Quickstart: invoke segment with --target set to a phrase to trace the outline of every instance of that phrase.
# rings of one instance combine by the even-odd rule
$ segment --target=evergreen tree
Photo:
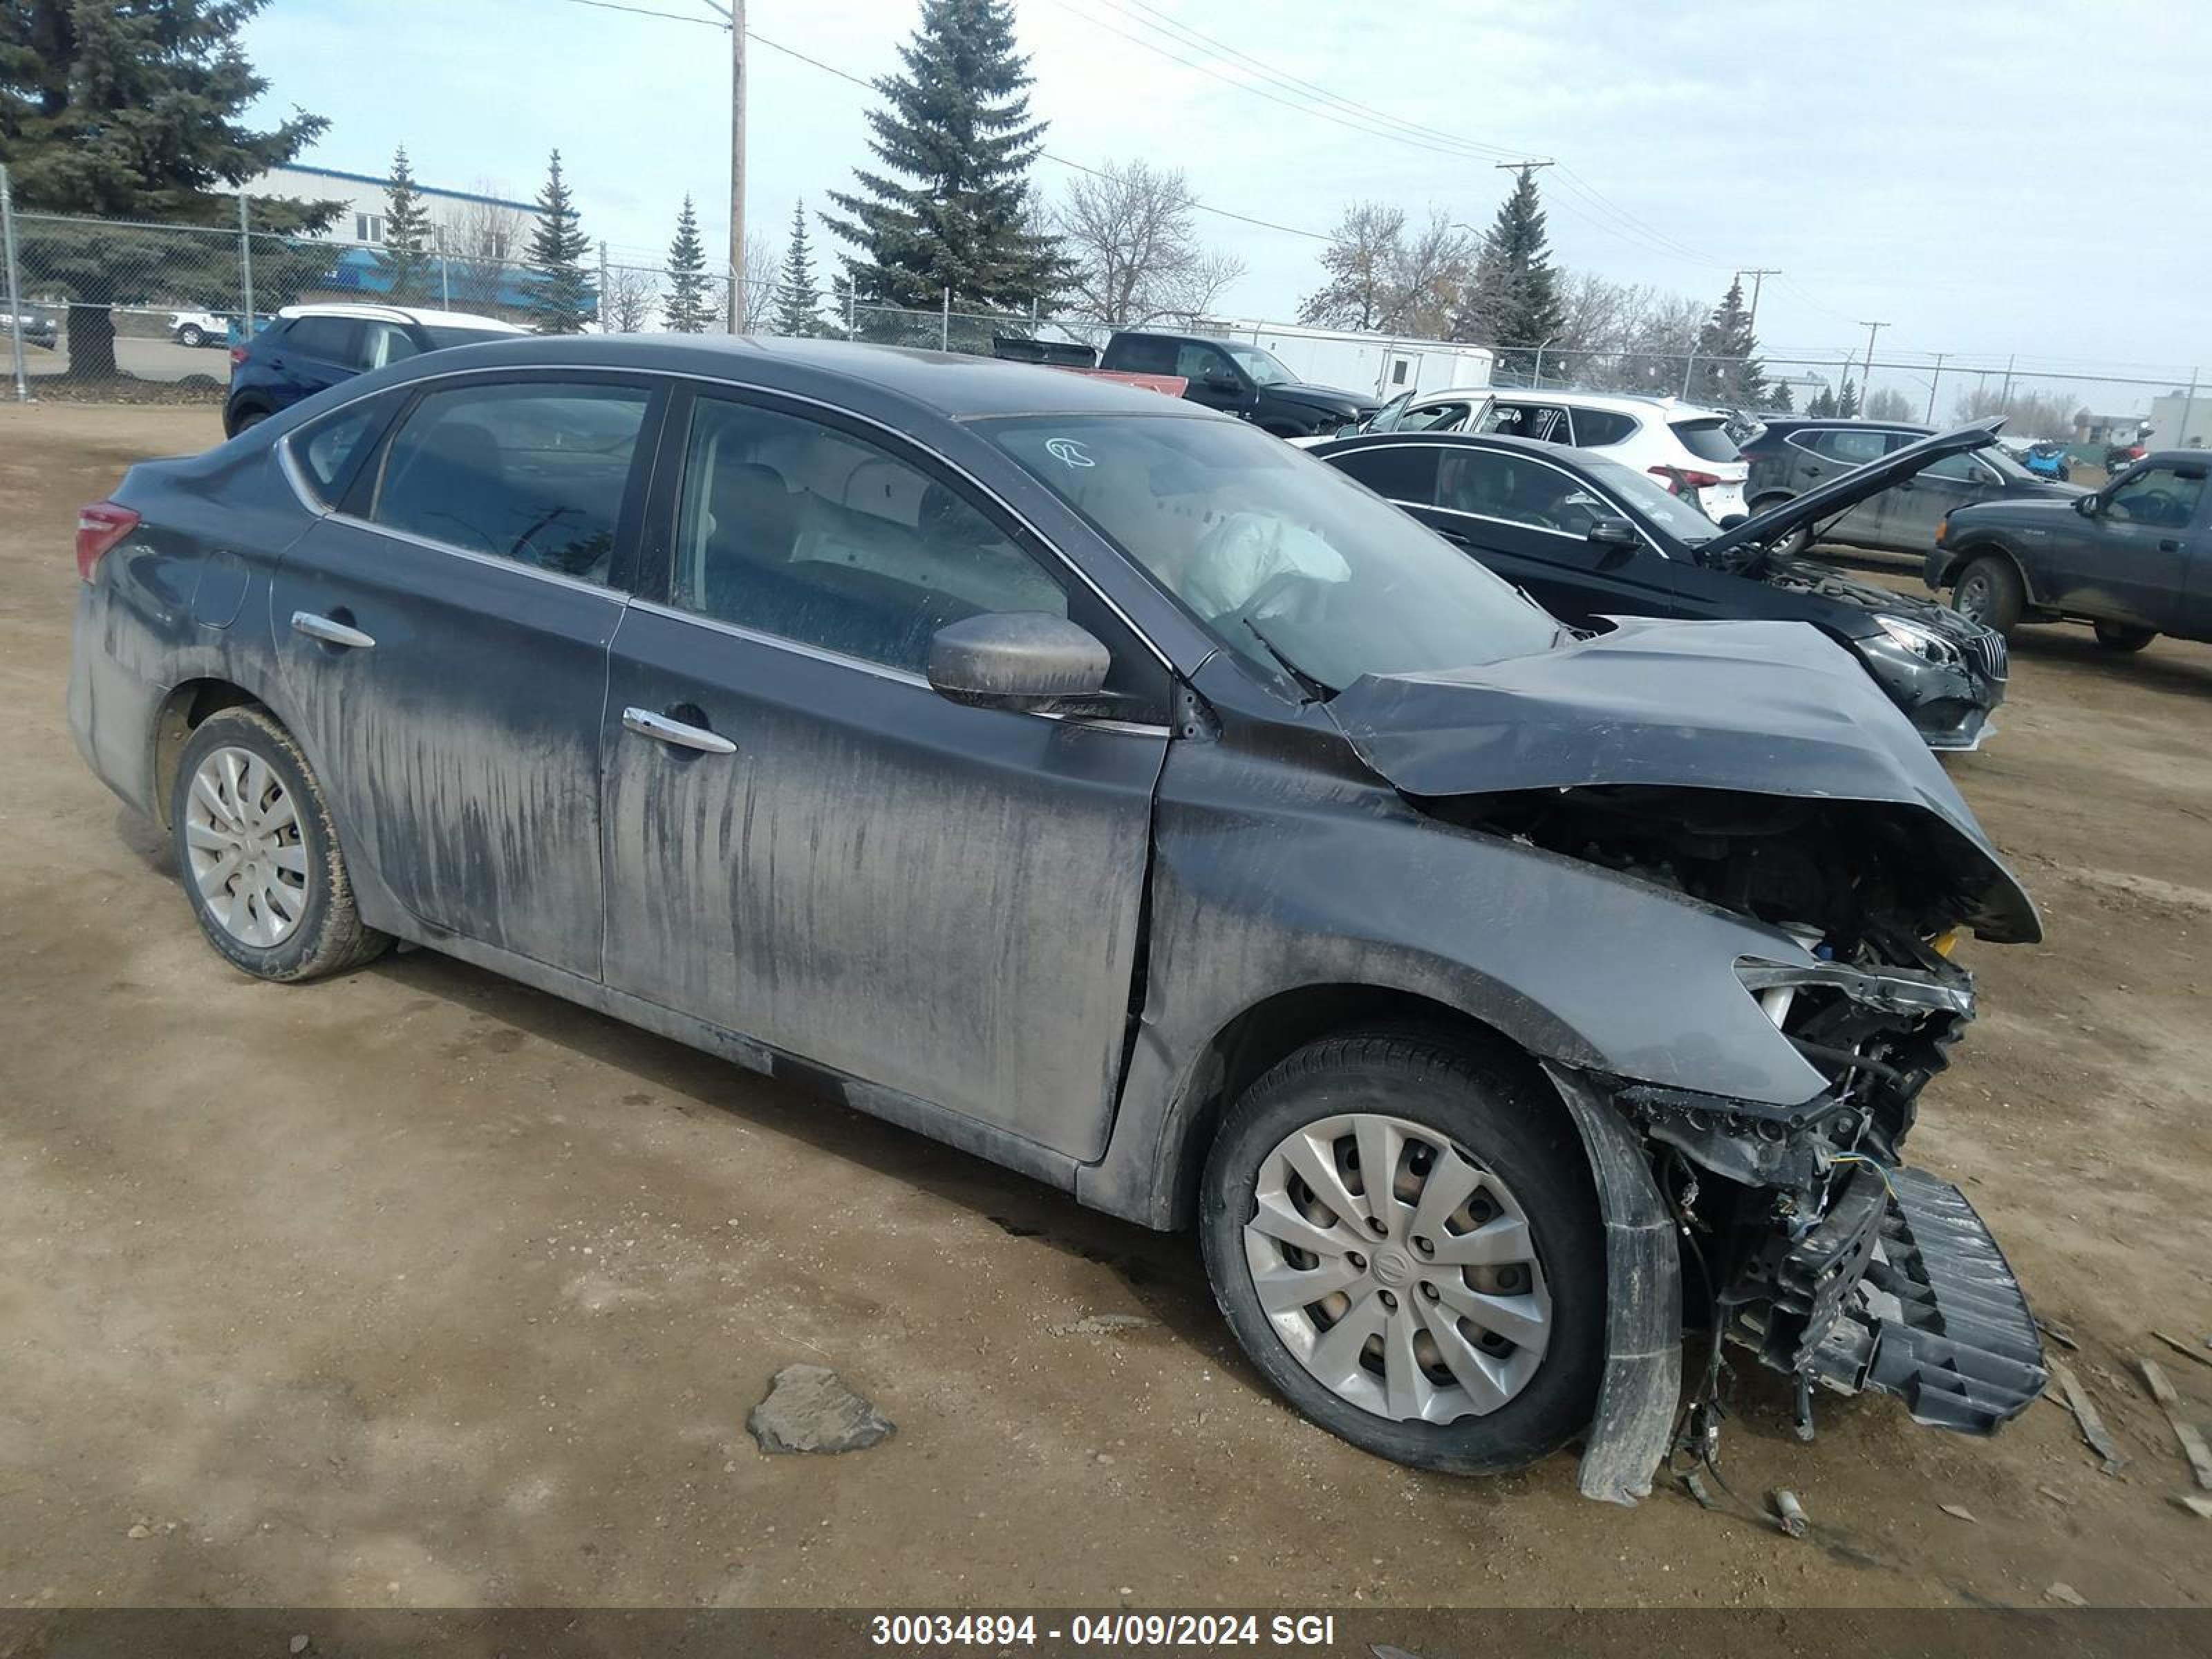
[[[387,182],[382,264],[391,283],[390,298],[403,304],[427,298],[431,285],[430,246],[433,234],[428,213],[416,187],[404,145],[395,150],[391,179]]]
[[[1833,392],[1824,385],[1808,404],[1806,414],[1815,418],[1832,418],[1838,414],[1838,401]]]
[[[530,272],[528,312],[534,331],[542,334],[580,333],[596,313],[596,298],[583,262],[591,243],[580,229],[578,216],[562,174],[558,149],[550,153],[547,182],[537,201],[538,213],[524,260]]]
[[[884,171],[857,173],[855,191],[830,197],[844,217],[823,217],[828,228],[856,251],[843,260],[860,303],[934,309],[949,295],[953,309],[989,305],[1027,310],[1033,301],[1051,299],[1065,278],[1066,266],[1053,240],[1030,225],[1024,206],[1028,170],[1040,150],[1045,124],[1029,116],[1027,58],[1016,52],[1010,0],[923,0],[920,25],[901,52],[903,72],[875,82],[885,106],[869,112],[870,147]]]
[[[1795,411],[1793,386],[1787,379],[1768,381],[1765,408],[1769,412],[1789,414]]]
[[[1757,347],[1739,277],[1735,280],[1699,332],[1690,396],[1700,402],[1741,409],[1759,408],[1767,394],[1762,365],[1757,359]]]
[[[0,162],[9,169],[16,210],[153,223],[235,227],[239,185],[291,161],[328,125],[325,118],[303,113],[263,131],[240,118],[267,88],[245,56],[238,35],[267,0],[14,0],[0,8]],[[19,223],[19,262],[27,276],[69,295],[67,337],[72,378],[108,378],[115,375],[113,307],[154,301],[235,307],[240,294],[236,240],[101,225]],[[256,246],[256,276],[263,303],[330,266],[326,246],[295,258],[272,243]],[[248,209],[255,228],[287,234],[324,228],[340,203],[257,197]]]
[[[1859,392],[1852,380],[1847,375],[1844,378],[1835,404],[1835,414],[1841,418],[1856,418],[1860,413],[1861,403]]]
[[[811,337],[823,332],[819,315],[820,292],[813,270],[802,202],[794,204],[791,237],[786,251],[774,319],[775,332],[786,336]]]
[[[1482,241],[1474,273],[1454,322],[1454,337],[1490,345],[1504,365],[1510,354],[1524,374],[1533,368],[1535,349],[1559,338],[1567,323],[1557,274],[1550,264],[1546,222],[1532,168],[1524,167]]]
[[[667,268],[668,287],[663,301],[664,320],[670,331],[690,334],[704,333],[714,319],[715,309],[707,281],[705,255],[690,196],[684,197],[669,252]]]

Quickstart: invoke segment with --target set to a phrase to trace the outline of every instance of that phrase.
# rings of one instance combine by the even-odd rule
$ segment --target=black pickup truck
[[[2023,622],[2074,620],[2093,623],[2099,643],[2114,651],[2139,651],[2160,634],[2212,641],[2212,453],[2194,449],[2150,453],[2099,490],[2074,499],[1992,501],[1953,510],[1941,526],[1923,574],[1931,590],[1949,589],[1955,610],[2003,634]]]
[[[1189,400],[1239,416],[1279,437],[1304,437],[1331,433],[1376,411],[1379,401],[1347,391],[1303,383],[1278,359],[1259,345],[1203,335],[1123,330],[1111,336],[1098,367],[1109,372],[1182,377],[1187,383],[1183,396]]]

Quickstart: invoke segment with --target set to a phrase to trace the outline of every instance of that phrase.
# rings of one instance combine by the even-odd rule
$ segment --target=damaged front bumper
[[[1687,1313],[1795,1382],[1799,1432],[1810,1438],[1815,1390],[1893,1394],[1920,1423],[1986,1435],[2027,1407],[2047,1380],[2040,1340],[2021,1288],[1985,1226],[1958,1189],[1900,1161],[1919,1093],[1974,1012],[1970,978],[1929,950],[1915,967],[1867,969],[1826,961],[1808,968],[1744,962],[1738,971],[1785,1036],[1830,1077],[1831,1087],[1795,1107],[1731,1099],[1551,1068],[1590,1157],[1606,1225],[1609,1292],[1607,1363],[1581,1474],[1585,1495],[1626,1504],[1643,1495],[1673,1446],[1680,1400],[1683,1265],[1694,1258],[1700,1302]],[[1712,1343],[1708,1372],[1692,1385],[1692,1449],[1708,1449],[1722,1344]]]
[[[1920,1424],[1986,1436],[2039,1397],[2049,1378],[2039,1336],[2019,1284],[1986,1226],[1958,1188],[1920,1170],[1868,1164],[1855,1170],[1814,1229],[1730,1287],[1726,1333],[1799,1382],[1801,1428],[1810,1431],[1809,1392],[1815,1384],[1846,1395],[1872,1390],[1898,1396]]]

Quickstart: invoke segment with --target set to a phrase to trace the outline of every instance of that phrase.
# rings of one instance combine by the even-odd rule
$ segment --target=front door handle
[[[2161,538],[2158,544],[2160,550],[2172,552],[2181,550],[2182,544],[2179,538]]]
[[[330,644],[356,649],[371,649],[377,643],[370,635],[335,619],[301,611],[294,612],[290,624],[296,632]]]
[[[706,728],[687,724],[641,708],[632,707],[625,708],[622,720],[627,730],[667,744],[709,754],[726,755],[736,753],[737,744]]]

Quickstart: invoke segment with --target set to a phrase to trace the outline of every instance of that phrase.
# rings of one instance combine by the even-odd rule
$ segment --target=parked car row
[[[1722,1340],[1792,1380],[1802,1431],[1825,1391],[1892,1393],[1922,1422],[1986,1433],[2027,1407],[2045,1381],[2036,1326],[1996,1243],[1959,1190],[1904,1160],[1919,1098],[1976,1011],[1958,939],[2035,940],[2036,909],[1905,714],[1883,648],[1934,665],[1963,635],[1916,612],[1812,599],[1746,575],[1796,523],[1986,435],[1954,433],[1724,533],[1644,471],[1562,446],[1492,434],[1376,433],[1304,455],[1249,421],[1089,375],[836,343],[659,337],[512,339],[404,356],[258,418],[207,455],[143,463],[81,517],[70,721],[91,768],[168,834],[197,924],[223,961],[264,980],[303,981],[365,963],[396,939],[436,948],[951,1141],[1148,1226],[1194,1226],[1219,1308],[1262,1377],[1317,1423],[1385,1457],[1460,1474],[1516,1468],[1578,1438],[1584,1492],[1622,1502],[1649,1491],[1684,1408],[1709,1447]],[[1711,602],[1724,580],[1771,608],[1744,621]]]
[[[36,306],[13,311],[0,311],[0,338],[20,337],[24,343],[51,350],[58,346],[60,331],[58,319],[51,309]]]

